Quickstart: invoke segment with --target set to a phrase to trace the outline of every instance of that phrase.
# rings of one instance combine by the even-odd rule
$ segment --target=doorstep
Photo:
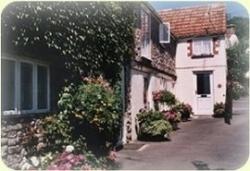
[[[191,115],[190,118],[195,119],[200,119],[200,118],[204,119],[209,118],[213,118],[213,115]]]
[[[122,150],[138,150],[144,146],[146,144],[144,142],[136,141],[126,144],[125,143]]]

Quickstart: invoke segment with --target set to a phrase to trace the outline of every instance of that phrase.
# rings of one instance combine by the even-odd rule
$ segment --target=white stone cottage
[[[225,102],[226,88],[226,72],[227,68],[226,63],[226,47],[225,43],[226,23],[226,19],[225,6],[221,3],[211,4],[211,5],[195,7],[191,7],[172,10],[163,10],[159,12],[161,17],[164,22],[170,22],[171,30],[178,40],[176,54],[176,72],[177,78],[175,88],[175,94],[180,101],[191,104],[195,115],[213,115],[213,107],[216,102]]]
[[[176,38],[169,31],[169,23],[163,23],[156,11],[147,3],[140,3],[135,8],[135,15],[137,19],[134,36],[135,38],[135,48],[134,50],[135,54],[132,59],[130,65],[125,67],[124,78],[125,86],[124,95],[125,99],[124,101],[125,111],[123,128],[122,139],[124,143],[138,139],[137,138],[137,130],[138,126],[136,114],[143,108],[151,109],[154,108],[153,96],[152,95],[154,91],[165,90],[174,91],[176,77],[175,68],[175,60],[174,58],[176,50]]]
[[[226,88],[226,73],[227,69],[226,60],[226,45],[225,41],[226,23],[225,4],[219,3],[203,6],[191,7],[172,10],[162,10],[157,15],[150,5],[145,3],[139,8],[140,24],[136,29],[136,54],[135,58],[132,62],[129,83],[126,87],[130,90],[126,93],[127,99],[126,113],[124,117],[123,142],[127,142],[137,139],[137,135],[136,130],[137,126],[136,115],[142,107],[153,108],[152,91],[166,89],[172,92],[176,95],[177,99],[192,106],[195,115],[212,115],[215,102],[225,102]],[[168,35],[169,39],[162,41],[162,24],[166,29],[170,29],[171,33],[163,33],[163,35]],[[148,40],[144,40],[145,34]]]

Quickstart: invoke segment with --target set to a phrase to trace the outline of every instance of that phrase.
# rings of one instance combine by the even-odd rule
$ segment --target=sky
[[[204,5],[215,2],[217,1],[210,2],[208,1],[199,1],[201,2],[195,1],[171,1],[149,1],[150,3],[155,9],[157,11],[164,9],[172,9],[186,7],[191,6]],[[230,1],[232,2],[228,1],[230,2],[225,2],[226,7],[227,11],[230,15],[230,17],[237,16],[245,17],[249,17],[248,12],[246,8],[240,4],[236,2]]]

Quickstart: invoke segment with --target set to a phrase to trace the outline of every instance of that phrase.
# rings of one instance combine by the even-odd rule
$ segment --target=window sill
[[[3,115],[5,116],[20,115],[31,115],[36,114],[47,113],[51,110],[47,109],[41,109],[37,110],[28,110],[14,111],[16,110],[8,111],[2,111]]]
[[[143,60],[151,61],[153,60],[149,57],[141,56],[142,61]]]
[[[190,57],[194,59],[205,58],[211,58],[215,56],[213,54],[209,54],[207,55],[193,55]]]

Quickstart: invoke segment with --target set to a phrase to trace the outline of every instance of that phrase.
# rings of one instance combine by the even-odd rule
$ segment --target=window
[[[160,24],[159,27],[159,39],[160,43],[170,43],[170,24],[168,23],[163,23],[165,24]]]
[[[201,73],[197,74],[197,94],[199,95],[206,94],[210,94],[210,74],[208,73]]]
[[[11,114],[34,113],[45,112],[49,111],[49,67],[46,65],[37,62],[29,61],[22,60],[13,58],[4,58],[1,60],[2,64],[2,76],[1,74],[2,79],[1,86],[2,86],[1,91],[1,96],[2,108],[3,114]]]
[[[2,95],[1,102],[2,110],[14,110],[15,108],[15,63],[14,61],[6,60],[2,60],[1,67],[1,74],[2,72],[1,81],[1,97]]]
[[[211,55],[212,55],[212,41],[209,39],[205,39],[201,40],[193,40],[193,55],[196,56]]]
[[[38,109],[44,109],[44,108],[46,109],[48,105],[47,102],[48,104],[47,98],[48,100],[48,85],[47,87],[48,83],[48,79],[47,74],[48,76],[48,71],[46,67],[42,66],[38,66],[37,74],[38,90],[38,94],[37,98],[38,104]]]
[[[149,78],[148,77],[144,77],[143,79],[144,83],[143,94],[143,102],[146,107],[147,107],[148,103],[148,94],[149,82]]]
[[[151,29],[151,21],[149,13],[145,12],[147,11],[143,9],[141,11],[141,34],[142,32],[141,37],[141,56],[145,57],[146,58],[151,59],[151,52],[150,39],[151,33],[150,35]]]
[[[21,70],[20,68],[21,74],[21,85],[20,89],[21,95],[21,110],[31,110],[33,106],[33,65],[28,63],[25,63],[21,62]]]

